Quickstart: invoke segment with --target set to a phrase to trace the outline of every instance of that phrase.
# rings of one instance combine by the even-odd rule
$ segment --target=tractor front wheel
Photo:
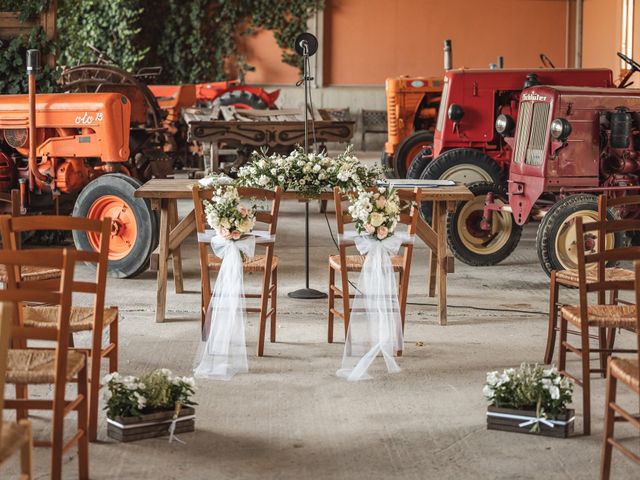
[[[577,269],[578,244],[575,223],[576,218],[582,217],[584,223],[598,222],[598,204],[596,195],[586,194],[577,194],[569,196],[552,206],[542,219],[537,231],[536,240],[536,247],[539,260],[544,272],[550,275],[551,270]],[[586,254],[597,252],[597,231],[583,239]],[[622,246],[624,238],[623,234],[615,235],[611,233],[605,240],[606,249]],[[607,219],[612,220],[618,217],[616,212],[611,208],[607,213]]]
[[[434,131],[417,131],[408,136],[401,142],[393,159],[393,171],[397,179],[398,178],[407,178],[407,174],[411,163],[416,156],[420,153],[425,146],[433,146]]]
[[[522,231],[521,226],[516,223],[511,213],[500,211],[492,211],[491,227],[488,231],[481,228],[481,222],[483,217],[486,195],[491,191],[494,195],[494,200],[497,205],[508,205],[508,196],[503,186],[487,182],[475,182],[468,185],[469,190],[475,195],[474,199],[459,204],[455,212],[448,216],[447,231],[449,245],[456,258],[469,265],[476,266],[485,266],[494,265],[506,259],[518,245]]]
[[[107,217],[112,219],[111,237],[109,244],[109,275],[119,278],[127,278],[136,276],[147,268],[150,256],[157,243],[158,235],[157,219],[146,200],[134,196],[135,191],[141,184],[136,180],[121,174],[110,174],[99,177],[88,184],[82,191],[76,201],[72,215],[92,219],[101,220]],[[99,246],[99,235],[73,231],[75,247],[81,250],[97,250]]]

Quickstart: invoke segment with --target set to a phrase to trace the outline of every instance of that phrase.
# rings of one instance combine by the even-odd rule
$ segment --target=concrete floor
[[[593,377],[592,435],[563,440],[487,430],[482,389],[487,371],[543,360],[549,281],[538,265],[534,247],[535,225],[527,227],[519,247],[509,259],[496,267],[474,268],[456,262],[456,273],[449,277],[449,326],[439,326],[435,319],[434,299],[426,297],[427,248],[421,243],[417,245],[412,270],[404,355],[399,361],[402,373],[386,375],[380,358],[374,380],[352,384],[334,376],[341,362],[343,343],[326,344],[326,301],[290,300],[285,294],[304,285],[303,256],[304,209],[301,204],[286,202],[282,205],[276,249],[280,259],[277,344],[266,344],[266,357],[254,357],[257,327],[256,316],[251,314],[247,327],[250,373],[227,382],[199,381],[196,433],[180,435],[187,445],[171,444],[164,438],[121,444],[106,438],[106,418],[101,414],[99,442],[90,446],[92,479],[344,479],[581,478],[598,478],[602,428],[605,380]],[[185,294],[176,295],[169,285],[167,322],[154,324],[156,277],[149,272],[133,280],[109,280],[108,303],[119,306],[121,314],[121,373],[136,374],[164,366],[183,376],[190,373],[199,338],[199,271],[193,239],[184,247]],[[335,252],[324,217],[313,205],[311,220],[311,286],[327,291],[326,257]],[[620,455],[614,454],[613,478],[638,478],[640,470]],[[36,449],[37,478],[47,478],[49,450]],[[76,458],[72,451],[65,464],[64,478],[76,478]],[[49,421],[34,416],[34,427],[39,437],[47,436]],[[620,426],[637,447],[640,443],[637,433]],[[16,474],[14,460],[1,476]],[[622,334],[619,343],[632,345],[632,336]],[[637,397],[626,394],[620,397],[637,406]],[[257,278],[249,278],[248,288],[257,288]],[[579,415],[576,427],[580,431],[582,423]]]

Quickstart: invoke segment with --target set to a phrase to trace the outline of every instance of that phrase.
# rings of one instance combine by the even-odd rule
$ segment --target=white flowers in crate
[[[518,369],[510,368],[505,370],[501,373],[494,371],[487,373],[486,384],[483,389],[483,393],[491,405],[499,407],[521,409],[533,409],[544,414],[556,414],[561,413],[566,409],[566,405],[571,402],[573,385],[567,378],[562,377],[555,366],[547,369],[537,364],[533,365],[523,363]]]
[[[248,206],[241,204],[237,188],[230,185],[225,185],[221,186],[216,186],[211,202],[205,200],[203,203],[207,222],[216,232],[220,236],[226,239],[237,240],[252,231],[256,221],[255,214],[255,206]]]
[[[273,154],[268,156],[263,152],[254,152],[252,161],[238,170],[237,185],[272,189],[279,185],[284,191],[291,191],[300,192],[311,196],[330,191],[333,187],[338,186],[345,190],[374,186],[376,180],[381,177],[381,172],[377,167],[369,168],[362,164],[353,154],[353,147],[349,146],[346,151],[335,158],[328,157],[325,153],[317,154],[313,153],[305,154],[301,148],[296,149],[288,155]]]
[[[373,191],[359,190],[348,209],[349,213],[354,221],[355,228],[358,233],[373,236],[379,240],[383,240],[393,234],[399,220],[400,214],[400,202],[397,193],[394,189],[379,188]]]
[[[106,387],[104,397],[107,404],[106,408],[108,418],[115,418],[119,416],[138,416],[147,411],[160,410],[173,410],[177,401],[186,406],[195,404],[190,399],[195,392],[195,380],[191,377],[174,376],[169,369],[158,369],[139,377],[129,376],[123,376],[116,372],[107,375],[102,379]]]

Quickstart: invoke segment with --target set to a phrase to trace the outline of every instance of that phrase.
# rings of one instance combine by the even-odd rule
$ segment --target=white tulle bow
[[[229,240],[214,235],[209,241],[214,252],[222,261],[205,318],[204,336],[205,340],[200,349],[194,375],[199,378],[230,380],[235,374],[248,372],[245,333],[245,314],[242,253],[249,257],[254,255],[256,240],[256,236],[250,235],[236,241]]]
[[[351,240],[362,255],[366,255],[358,281],[356,293],[351,313],[342,364],[342,368],[337,371],[337,375],[351,381],[356,381],[372,378],[367,372],[376,357],[381,353],[389,373],[399,372],[400,368],[394,357],[396,351],[402,350],[403,337],[397,288],[391,257],[397,254],[401,245],[412,240],[406,235],[396,234],[381,241],[370,236],[350,236]]]

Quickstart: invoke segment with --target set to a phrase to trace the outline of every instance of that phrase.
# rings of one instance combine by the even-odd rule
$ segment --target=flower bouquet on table
[[[491,429],[534,434],[565,438],[573,432],[575,415],[574,410],[566,408],[572,399],[573,385],[570,380],[561,376],[556,367],[545,368],[539,364],[532,365],[524,363],[520,367],[507,369],[500,373],[496,371],[488,372],[485,386],[482,391],[489,402],[487,414],[487,428]]]
[[[190,432],[195,430],[195,411],[192,407],[196,405],[191,399],[195,391],[195,383],[193,378],[176,376],[168,369],[159,369],[152,372],[144,374],[139,377],[123,376],[116,372],[105,376],[103,382],[106,386],[105,394],[108,428],[107,433],[109,437],[125,442],[177,433]]]

